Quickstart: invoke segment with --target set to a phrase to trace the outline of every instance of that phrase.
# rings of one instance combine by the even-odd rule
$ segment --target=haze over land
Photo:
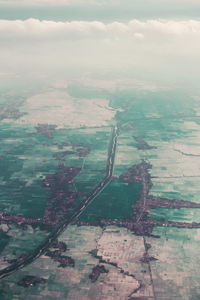
[[[137,1],[88,1],[86,5],[84,1],[28,1],[1,1],[0,4],[2,13],[0,22],[1,44],[1,54],[0,58],[2,79],[17,76],[24,80],[27,75],[35,81],[38,77],[42,80],[51,78],[76,77],[84,76],[89,73],[91,77],[97,76],[121,78],[129,77],[144,81],[148,80],[159,85],[169,85],[173,88],[186,87],[198,88],[198,80],[199,70],[198,65],[200,49],[200,19],[196,14],[200,5],[198,1],[180,0],[166,2],[161,0]]]
[[[200,272],[198,267],[200,226],[200,204],[199,191],[200,169],[200,90],[199,86],[200,70],[200,2],[196,0],[41,0],[0,0],[0,227],[0,299],[5,300],[20,299],[41,300],[110,300],[135,299],[169,300],[173,299],[196,300],[200,297]]]

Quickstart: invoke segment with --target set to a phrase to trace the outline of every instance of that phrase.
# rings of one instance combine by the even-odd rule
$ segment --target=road
[[[26,266],[34,261],[47,251],[49,248],[58,237],[67,227],[70,224],[81,214],[94,199],[104,188],[110,181],[112,177],[114,165],[116,151],[117,141],[119,130],[118,126],[115,126],[112,131],[110,145],[109,144],[108,155],[106,174],[102,180],[94,189],[88,196],[74,214],[69,218],[61,223],[55,230],[51,232],[47,239],[38,247],[35,250],[32,254],[28,255],[24,258],[19,259],[14,263],[0,271],[0,279],[1,279],[10,275],[16,271]]]

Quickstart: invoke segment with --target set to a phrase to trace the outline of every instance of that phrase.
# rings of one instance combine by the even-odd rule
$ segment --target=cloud
[[[134,36],[139,39],[144,39],[144,35],[141,33],[136,33],[138,32],[134,33]]]
[[[130,37],[132,36],[141,39],[148,37],[152,37],[156,35],[164,36],[181,36],[190,35],[200,36],[200,21],[196,20],[179,21],[169,20],[146,20],[148,21],[132,20],[128,23],[114,22],[108,24],[98,21],[94,21],[90,22],[86,21],[59,22],[34,19],[28,19],[26,20],[16,20],[12,21],[8,20],[0,20],[0,31],[1,37],[8,38],[13,36],[18,37],[45,38],[43,37],[50,38],[61,37],[65,38],[84,37],[90,38],[107,37]]]
[[[72,72],[91,72],[91,70],[108,70],[114,74],[117,69],[123,78],[123,70],[130,70],[137,78],[147,80],[154,78],[162,79],[164,84],[172,79],[175,83],[178,80],[184,82],[189,80],[193,82],[199,78],[200,48],[200,21],[196,20],[187,20],[183,21],[173,20],[163,20],[159,19],[142,21],[137,19],[126,22],[114,22],[106,23],[99,21],[81,21],[61,22],[33,19],[25,20],[0,20],[0,58],[1,72],[28,73],[34,72],[42,76],[42,75],[66,72],[72,76]]]
[[[72,34],[76,34],[84,36],[88,36],[93,33],[95,34],[99,32],[104,32],[106,29],[106,25],[100,22],[94,21],[96,22],[85,22],[79,21],[65,22],[41,21],[37,19],[29,19],[24,21],[20,20],[11,21],[9,20],[0,20],[0,30],[1,36],[8,37],[12,36],[19,37],[28,37],[32,38],[37,37],[55,38],[57,36],[65,38]]]

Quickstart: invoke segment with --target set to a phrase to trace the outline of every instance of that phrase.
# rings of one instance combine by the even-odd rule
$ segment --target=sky
[[[198,85],[200,58],[200,0],[106,0],[11,0],[0,0],[0,78],[33,76],[42,78],[49,76],[61,78],[67,76],[77,77],[92,76],[100,77],[101,76],[117,78],[131,78],[137,80],[150,81],[157,84],[175,87],[185,87],[198,89]]]

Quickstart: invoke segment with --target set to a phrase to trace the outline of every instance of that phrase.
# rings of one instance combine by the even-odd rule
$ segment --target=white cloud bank
[[[136,78],[144,80],[162,80],[162,85],[168,85],[168,82],[177,84],[178,79],[182,86],[189,82],[197,82],[200,75],[199,67],[200,61],[200,21],[196,20],[187,20],[183,21],[173,20],[163,20],[159,19],[142,21],[137,19],[126,22],[118,22],[106,23],[98,21],[89,22],[83,21],[59,22],[34,19],[28,19],[24,21],[20,20],[0,20],[0,62],[1,72],[22,73],[36,73],[42,76],[50,73],[54,74],[64,72],[73,73],[72,71],[80,73],[103,70],[108,70],[115,74],[117,70],[122,78],[123,76],[122,71],[129,70],[135,74]]]
[[[66,38],[71,36],[73,38],[77,35],[80,37],[109,37],[129,36],[133,36],[139,39],[150,36],[159,35],[184,36],[185,35],[200,35],[200,21],[196,20],[179,21],[169,20],[146,20],[148,21],[132,20],[129,23],[115,22],[107,24],[99,21],[86,22],[86,21],[59,22],[34,19],[28,19],[24,21],[20,20],[0,20],[0,36],[9,38],[10,36],[21,37],[53,37],[51,38],[60,37]]]

